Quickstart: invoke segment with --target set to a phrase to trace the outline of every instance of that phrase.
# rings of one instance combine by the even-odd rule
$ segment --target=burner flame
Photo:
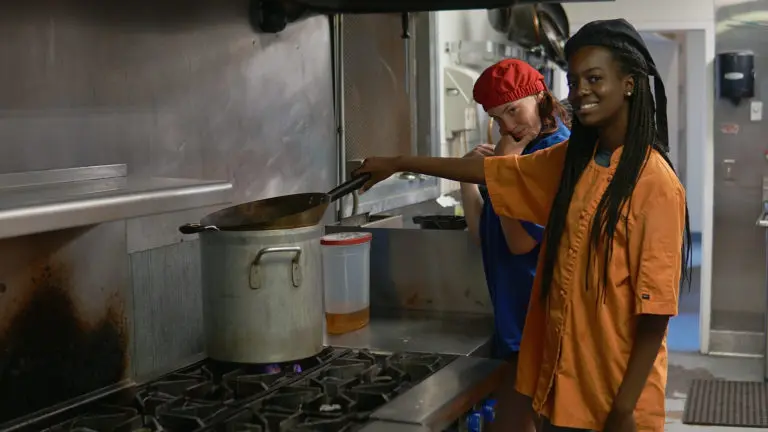
[[[271,364],[273,365],[267,365],[265,368],[265,373],[270,374],[277,374],[281,372],[281,368],[280,365],[276,364]]]
[[[264,373],[269,374],[278,374],[282,372],[283,368],[278,364],[272,364],[264,367]],[[302,372],[302,368],[300,364],[294,364],[290,366],[290,368],[286,367],[286,370],[290,370],[294,373],[298,374]]]

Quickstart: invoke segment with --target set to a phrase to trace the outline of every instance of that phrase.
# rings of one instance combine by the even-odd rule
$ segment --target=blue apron
[[[479,224],[479,231],[485,275],[494,310],[494,323],[495,331],[493,343],[493,357],[505,359],[519,351],[520,343],[524,326],[540,249],[539,245],[525,255],[514,255],[510,253],[503,233],[499,216],[495,212],[485,187],[479,187],[484,201]],[[521,154],[525,155],[544,149],[567,140],[571,131],[561,122],[558,129],[554,133],[542,136],[530,143]],[[528,222],[520,222],[529,235],[539,243],[542,239],[544,227]]]

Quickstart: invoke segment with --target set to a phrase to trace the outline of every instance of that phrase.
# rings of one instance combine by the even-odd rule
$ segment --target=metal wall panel
[[[371,307],[376,312],[390,310],[414,310],[451,313],[492,314],[493,310],[484,274],[481,252],[466,231],[398,228],[378,228],[327,226],[326,232],[366,231],[372,233],[371,252]]]
[[[358,159],[371,155],[392,156],[403,154],[411,154],[413,150],[412,133],[414,127],[411,95],[413,90],[412,61],[406,60],[412,50],[406,50],[406,42],[412,45],[412,41],[402,39],[401,15],[396,14],[344,15],[342,27],[344,78],[343,82],[345,109],[346,153],[347,160]]]
[[[205,350],[202,317],[202,298],[200,269],[199,240],[169,246],[131,254],[130,262],[134,303],[138,306],[134,312],[134,359],[133,368],[134,376],[146,376],[158,371],[176,366],[181,362],[200,354]]]
[[[345,163],[354,162],[369,156],[389,156],[402,154],[439,155],[438,104],[439,59],[441,48],[437,46],[437,21],[435,13],[414,13],[409,16],[409,39],[403,40],[402,18],[401,14],[376,14],[343,16],[339,23],[341,30],[341,71],[343,86],[343,120],[339,126],[343,133],[343,155]],[[383,181],[359,199],[358,212],[380,212],[433,199],[440,195],[437,178],[403,174]],[[348,216],[355,209],[351,199],[343,200],[344,215]]]
[[[255,34],[248,21],[248,0],[180,0],[107,3],[90,0],[33,0],[0,3],[0,142],[3,146],[0,173],[109,164],[127,164],[130,174],[231,180],[235,185],[235,200],[241,202],[290,193],[330,190],[336,180],[336,152],[332,98],[330,35],[327,17],[317,17],[294,24],[278,35]],[[111,309],[103,296],[114,293],[124,307],[119,314],[126,323],[127,353],[133,352],[134,371],[144,373],[169,367],[202,350],[196,240],[192,237],[183,239],[176,229],[180,224],[195,220],[213,208],[142,218],[92,228],[84,233],[75,230],[34,236],[34,249],[27,238],[0,243],[5,263],[0,264],[1,309],[5,323],[19,307],[15,293],[34,269],[51,260],[66,262],[74,282],[67,284],[67,296],[89,305],[88,316],[98,320]],[[77,363],[79,353],[62,350],[55,359],[84,373],[93,368],[92,359]],[[106,381],[115,381],[131,370],[128,363]],[[32,319],[34,326],[52,325],[44,314]],[[0,351],[9,349],[7,339],[0,339]],[[53,396],[60,382],[50,381]]]
[[[712,326],[714,330],[763,331],[763,316],[766,304],[765,283],[765,244],[763,230],[754,225],[761,211],[762,179],[768,172],[768,164],[763,156],[766,149],[765,137],[768,132],[766,121],[750,122],[750,100],[745,100],[737,106],[726,100],[715,99],[715,168],[712,297]],[[758,42],[768,37],[767,26],[744,23],[738,15],[762,10],[766,7],[760,2],[716,1],[718,26],[716,45],[717,52],[742,49],[755,51],[756,91],[754,100],[764,100],[768,95],[768,79],[764,73],[768,68],[768,47]],[[739,125],[738,134],[721,133],[721,126],[734,123]]]

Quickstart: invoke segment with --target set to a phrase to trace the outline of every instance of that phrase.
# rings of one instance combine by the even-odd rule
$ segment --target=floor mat
[[[761,382],[747,382],[716,380],[693,380],[687,396],[683,418],[683,423],[697,425],[749,427],[762,428],[768,427],[768,386]]]

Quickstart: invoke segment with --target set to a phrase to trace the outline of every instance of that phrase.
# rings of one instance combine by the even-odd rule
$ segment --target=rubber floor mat
[[[761,382],[748,382],[717,380],[694,380],[687,395],[682,423],[696,425],[724,426],[768,428],[768,386]]]

